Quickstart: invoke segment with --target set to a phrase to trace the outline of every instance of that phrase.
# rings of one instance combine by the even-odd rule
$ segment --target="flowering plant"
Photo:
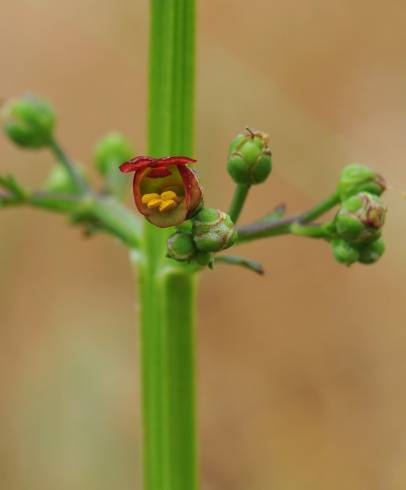
[[[9,101],[3,109],[5,132],[13,142],[22,148],[35,150],[46,149],[52,152],[56,161],[42,188],[35,191],[26,188],[12,176],[0,177],[0,208],[25,205],[65,214],[89,236],[101,231],[119,239],[129,251],[139,279],[141,312],[140,318],[143,427],[144,490],[196,490],[198,486],[196,448],[194,343],[196,274],[217,264],[241,266],[260,274],[264,272],[261,264],[254,260],[236,255],[224,255],[223,251],[250,241],[289,234],[324,240],[331,248],[333,257],[343,265],[376,263],[384,253],[382,233],[386,211],[380,197],[386,187],[384,178],[365,165],[351,164],[343,169],[335,190],[322,201],[299,215],[285,217],[286,206],[278,206],[270,213],[247,225],[237,225],[251,187],[265,183],[272,173],[273,161],[269,135],[247,127],[231,140],[226,167],[236,187],[228,211],[204,206],[202,189],[194,165],[197,161],[190,156],[168,156],[193,154],[194,40],[194,0],[161,2],[151,0],[151,55],[150,60],[148,152],[153,156],[133,156],[132,144],[119,134],[110,134],[100,141],[95,149],[94,164],[103,178],[103,189],[96,189],[91,183],[85,169],[76,164],[65,152],[56,137],[56,114],[50,104],[41,99],[31,96]],[[135,205],[142,218],[124,205],[127,185],[126,173],[133,173],[133,193]],[[338,211],[332,220],[322,223],[315,221],[336,206]]]

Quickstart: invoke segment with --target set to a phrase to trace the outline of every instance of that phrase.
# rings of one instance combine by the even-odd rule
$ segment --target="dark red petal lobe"
[[[173,156],[169,157],[165,157],[157,159],[156,160],[152,165],[152,166],[159,165],[157,166],[180,165],[185,165],[196,162],[196,160],[188,157],[182,156]]]
[[[151,165],[156,159],[146,156],[138,156],[127,161],[120,165],[120,168],[119,166],[121,172],[126,173],[133,172],[142,169]]]
[[[179,156],[165,157],[159,158],[155,158],[147,156],[139,156],[135,157],[120,165],[120,170],[125,173],[138,171],[147,167],[155,168],[156,167],[164,169],[166,167],[172,165],[186,165],[197,161],[189,157]],[[170,175],[170,173],[162,174],[162,176],[166,176]]]

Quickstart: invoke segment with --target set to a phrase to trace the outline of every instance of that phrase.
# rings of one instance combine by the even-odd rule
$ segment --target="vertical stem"
[[[145,223],[139,268],[141,311],[141,359],[143,432],[144,490],[197,490],[196,441],[194,389],[194,344],[193,339],[194,323],[194,282],[189,270],[178,268],[174,269],[165,258],[165,246],[169,232]],[[148,120],[149,133],[148,152],[151,156],[182,155],[192,156],[193,142],[194,75],[195,57],[195,0],[151,0],[149,103]]]
[[[164,322],[165,342],[165,370],[164,374],[165,398],[165,424],[164,431],[166,435],[166,488],[173,490],[194,490],[198,488],[197,473],[195,403],[195,282],[194,275],[180,270],[164,275],[162,289],[165,314]]]

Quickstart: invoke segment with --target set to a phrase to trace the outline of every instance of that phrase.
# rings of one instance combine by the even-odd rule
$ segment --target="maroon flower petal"
[[[180,165],[185,165],[193,163],[196,163],[196,160],[188,157],[180,156],[173,156],[171,157],[165,157],[157,159],[156,160],[152,165],[153,166],[157,165],[159,166]]]
[[[134,172],[149,166],[154,162],[157,160],[153,158],[146,156],[138,156],[127,161],[120,165],[120,171],[124,173]]]
[[[137,171],[147,167],[160,167],[164,168],[171,165],[185,165],[196,162],[196,160],[188,157],[181,156],[165,157],[159,158],[155,158],[147,156],[138,156],[127,161],[120,165],[120,170],[125,173]]]
[[[187,217],[192,217],[195,211],[200,205],[203,199],[203,195],[202,188],[199,181],[197,174],[193,170],[188,167],[179,167],[179,171],[182,177],[183,183],[184,183],[185,193],[187,197],[187,206],[188,210]]]

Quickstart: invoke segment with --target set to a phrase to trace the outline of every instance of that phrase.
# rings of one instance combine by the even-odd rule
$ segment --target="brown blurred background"
[[[199,408],[202,490],[403,490],[406,486],[406,335],[405,331],[406,201],[394,190],[384,196],[390,210],[386,227],[387,255],[374,267],[355,266],[349,270],[335,263],[326,244],[286,236],[245,246],[240,252],[263,261],[268,274],[262,279],[242,270],[223,267],[203,275],[199,299]],[[197,155],[209,205],[226,208],[233,188],[224,168],[229,138],[246,125],[263,129],[273,136],[274,172],[269,182],[253,191],[242,220],[248,221],[281,202],[287,202],[291,213],[307,208],[334,188],[341,167],[353,161],[365,163],[382,172],[392,186],[406,189],[406,29],[406,2],[326,1],[201,0],[198,9]],[[0,212],[0,475],[2,490],[139,490],[139,407],[137,380],[137,326],[133,279],[124,248],[105,236],[86,241],[60,217],[25,209]],[[110,0],[53,1],[47,0],[2,0],[0,97],[18,96],[28,90],[48,97],[59,110],[59,137],[77,160],[90,166],[93,143],[113,128],[131,137],[139,153],[145,151],[145,112],[148,1]],[[40,185],[53,161],[49,154],[19,151],[0,136],[0,173],[13,172],[29,186]]]

